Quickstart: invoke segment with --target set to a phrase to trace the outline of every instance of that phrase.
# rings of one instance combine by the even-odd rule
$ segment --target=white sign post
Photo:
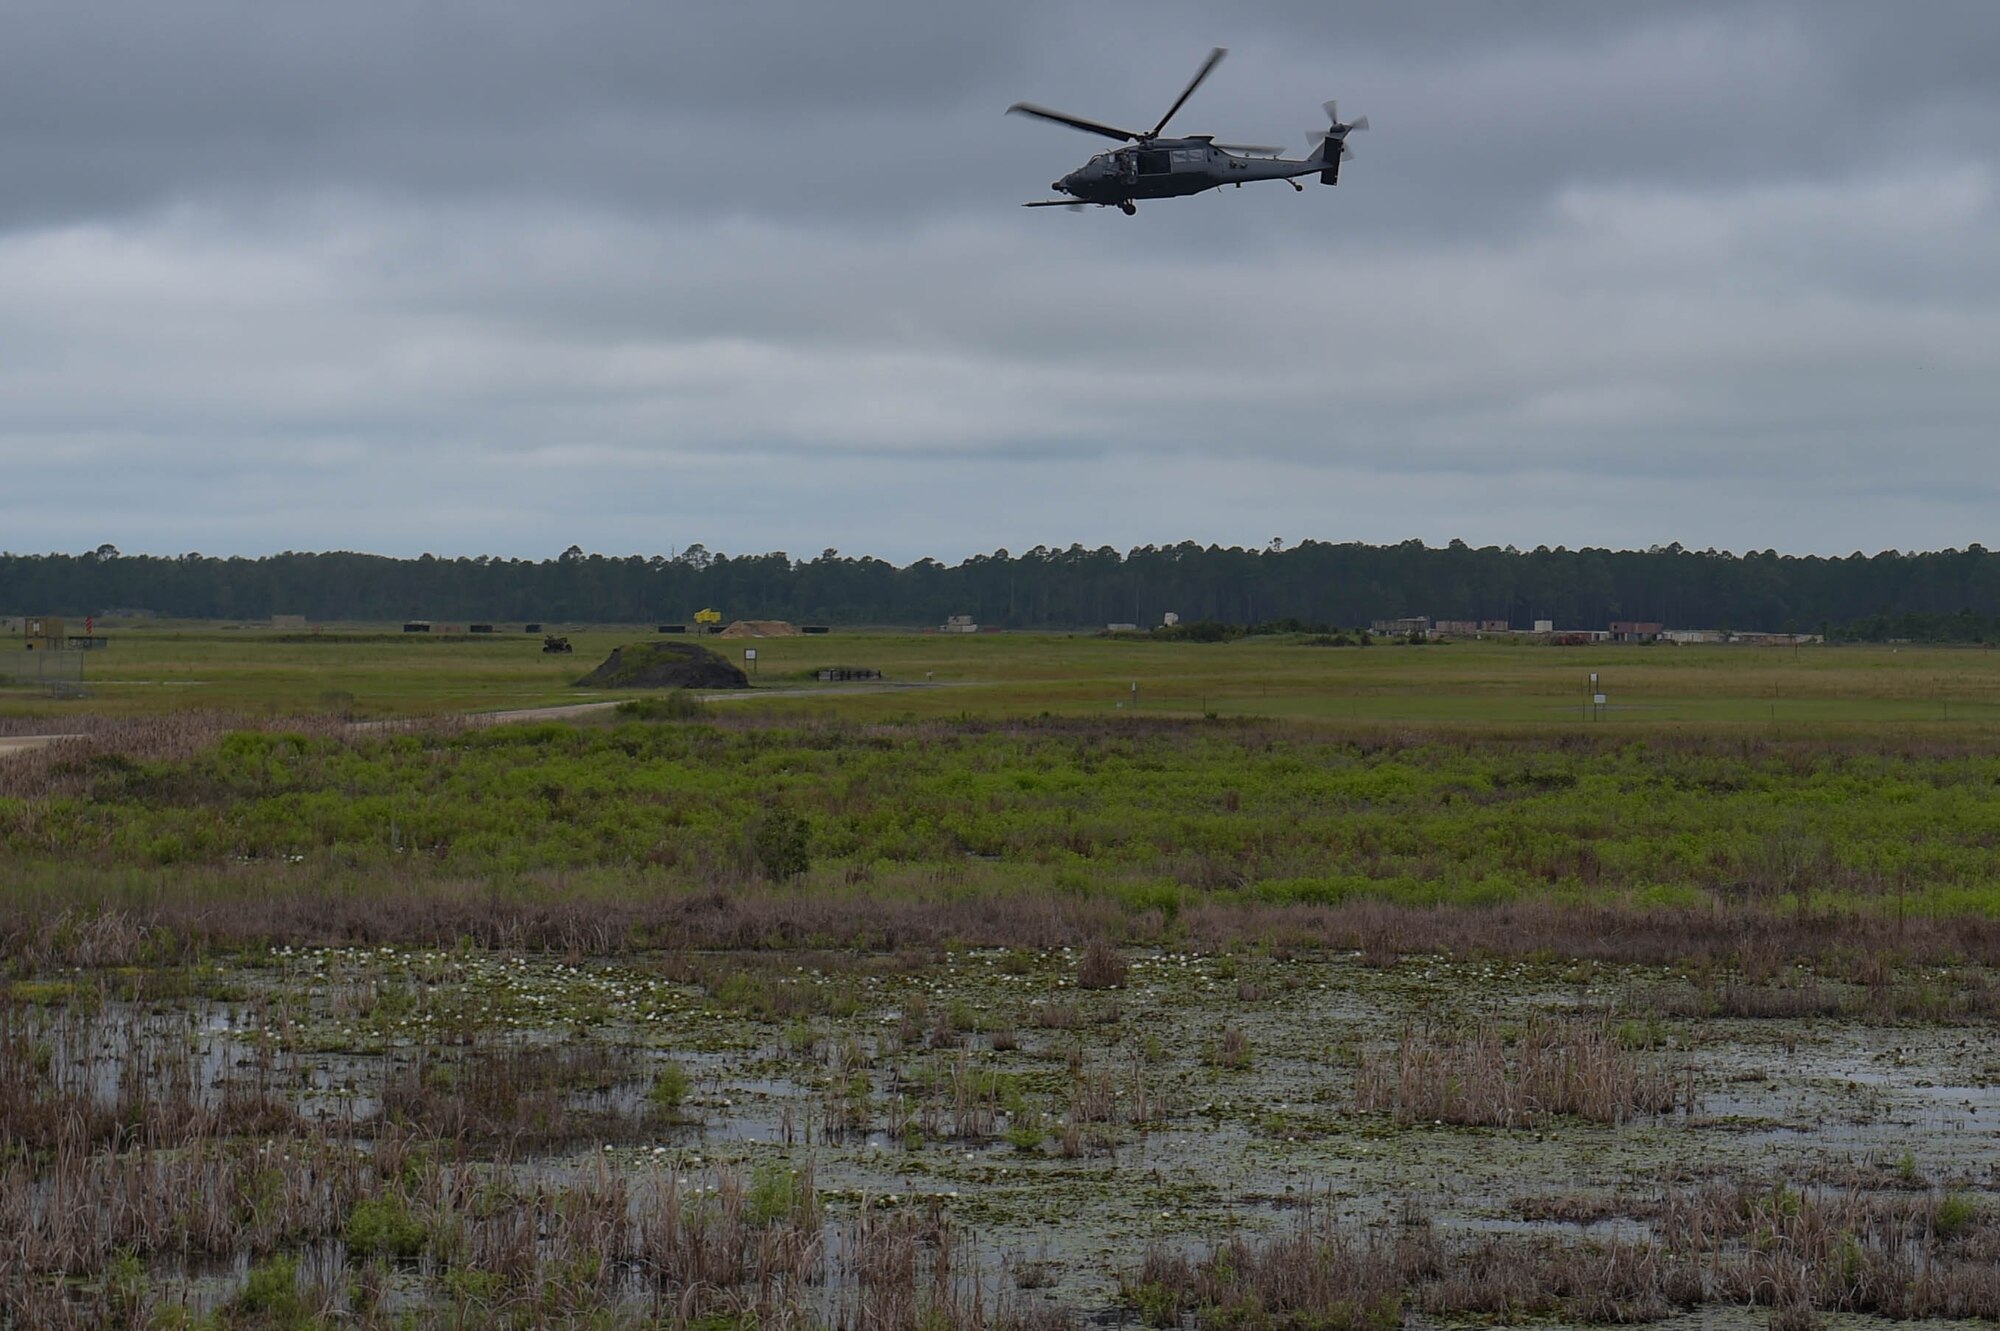
[[[753,674],[756,670],[756,665],[758,657],[757,649],[747,647],[744,651],[744,658],[752,667]]]

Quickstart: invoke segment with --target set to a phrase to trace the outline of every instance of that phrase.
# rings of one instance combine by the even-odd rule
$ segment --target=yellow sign
[[[698,611],[694,617],[696,622],[700,624],[714,624],[720,622],[722,617],[720,612],[711,608]]]

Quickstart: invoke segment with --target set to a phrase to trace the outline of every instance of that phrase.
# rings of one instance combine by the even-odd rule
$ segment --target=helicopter
[[[1310,156],[1299,160],[1285,159],[1276,147],[1215,143],[1209,134],[1162,138],[1162,130],[1227,54],[1226,48],[1215,47],[1180,96],[1150,131],[1134,132],[1019,101],[1008,108],[1008,113],[1033,116],[1133,145],[1095,155],[1088,163],[1051,184],[1052,189],[1068,198],[1030,201],[1025,208],[1066,207],[1079,212],[1084,205],[1116,206],[1128,216],[1136,214],[1136,200],[1178,197],[1251,181],[1284,179],[1302,193],[1297,177],[1318,173],[1321,184],[1337,185],[1341,163],[1354,155],[1346,145],[1347,135],[1370,127],[1366,116],[1342,123],[1334,100],[1324,104],[1330,127],[1309,137]]]

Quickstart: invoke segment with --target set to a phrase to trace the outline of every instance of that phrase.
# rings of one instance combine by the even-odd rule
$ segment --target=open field
[[[1476,642],[1429,646],[1313,647],[1294,636],[1220,644],[1166,643],[1055,634],[928,635],[904,632],[859,632],[761,640],[705,639],[735,661],[747,644],[761,653],[754,681],[776,707],[819,665],[879,668],[891,682],[950,686],[925,691],[854,692],[839,703],[815,702],[811,714],[869,717],[1113,712],[1130,705],[1135,682],[1141,712],[1165,715],[1275,716],[1341,722],[1424,722],[1559,727],[1584,719],[1588,673],[1599,672],[1611,703],[1604,724],[1990,725],[2000,721],[2000,654],[1977,648],[1861,647],[1547,647]],[[643,628],[565,630],[577,650],[571,656],[544,656],[535,635],[401,635],[382,625],[330,628],[324,636],[150,625],[112,630],[112,646],[87,659],[89,699],[62,703],[26,690],[0,688],[0,719],[52,721],[75,714],[141,715],[188,709],[268,716],[340,710],[363,718],[559,705],[592,697],[569,686],[619,644],[648,636]]]
[[[8,694],[3,733],[85,732],[0,761],[0,1327],[1063,1327],[1108,1324],[1325,1328],[1487,1320],[1802,1328],[2000,1317],[2000,662],[1980,651],[1199,645],[1042,636],[855,635],[759,641],[759,689],[724,702],[492,726],[439,715],[589,702],[567,685],[631,632],[572,632],[576,655],[544,658],[531,640],[313,642],[160,627],[120,634],[75,702]],[[880,668],[897,688],[819,689],[811,666]],[[1587,721],[1578,704],[1595,669],[1615,708]]]

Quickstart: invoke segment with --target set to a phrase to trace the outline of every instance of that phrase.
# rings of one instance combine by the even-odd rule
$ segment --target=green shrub
[[[423,1251],[428,1238],[425,1226],[411,1214],[407,1202],[401,1195],[391,1195],[357,1203],[345,1228],[345,1239],[351,1256],[363,1259],[376,1256],[402,1260],[414,1259]]]
[[[705,718],[707,711],[705,705],[695,693],[685,689],[677,689],[657,695],[619,702],[615,710],[620,717],[633,720],[651,722],[695,720]]]
[[[1933,1229],[1940,1240],[1949,1240],[1973,1227],[1979,1219],[1979,1205],[1975,1199],[1962,1192],[1950,1192],[1939,1201],[1933,1219]]]
[[[250,1268],[247,1283],[228,1304],[228,1320],[232,1325],[269,1328],[273,1331],[304,1331],[312,1322],[298,1290],[296,1258],[274,1255]]]
[[[785,809],[773,809],[756,821],[750,829],[750,844],[756,859],[767,875],[776,882],[784,882],[804,873],[810,868],[810,826],[804,818]]]
[[[657,1075],[647,1095],[648,1101],[656,1114],[670,1121],[678,1121],[682,1114],[684,1103],[690,1087],[690,1080],[685,1070],[677,1063],[669,1062]]]
[[[747,1217],[753,1225],[767,1226],[803,1215],[811,1206],[810,1187],[796,1171],[783,1165],[766,1163],[755,1166],[750,1188],[745,1200]]]

